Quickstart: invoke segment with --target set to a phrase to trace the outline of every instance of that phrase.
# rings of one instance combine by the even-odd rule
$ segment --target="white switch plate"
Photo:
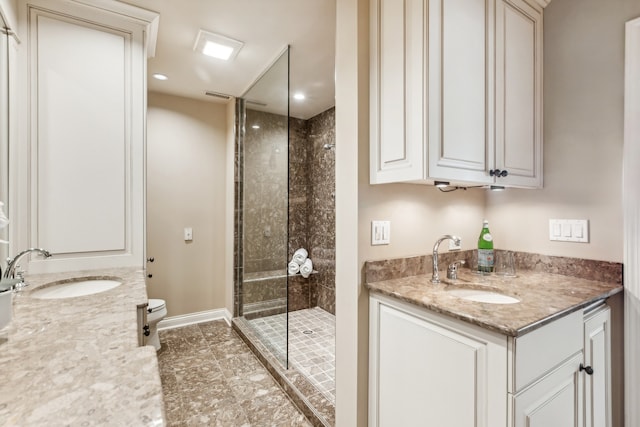
[[[371,221],[371,245],[386,245],[390,244],[390,221]]]
[[[461,250],[462,240],[461,238],[460,240],[460,244],[458,245],[456,245],[454,241],[450,239],[449,240],[449,249],[450,251],[455,250]]]
[[[184,228],[184,240],[187,241],[192,241],[193,239],[193,232],[191,227],[188,227]]]
[[[549,219],[549,239],[553,241],[559,241],[576,242],[589,243],[589,229],[588,220],[564,219]]]

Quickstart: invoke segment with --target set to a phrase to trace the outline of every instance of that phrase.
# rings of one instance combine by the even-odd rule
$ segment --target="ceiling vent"
[[[204,93],[208,96],[210,96],[218,98],[227,100],[231,98],[231,96],[226,94],[219,93],[211,91],[207,91]]]

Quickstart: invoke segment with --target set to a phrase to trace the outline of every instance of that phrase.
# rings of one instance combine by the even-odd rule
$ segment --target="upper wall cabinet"
[[[96,1],[28,0],[23,11],[29,34],[26,54],[28,107],[28,137],[30,172],[26,178],[29,201],[27,209],[29,246],[47,248],[55,256],[45,261],[33,259],[29,266],[30,272],[45,272],[144,265],[144,154],[146,95],[146,64],[149,27],[157,18],[156,14],[113,2]]]
[[[372,184],[399,182],[432,183],[436,180],[465,185],[492,184],[521,187],[540,187],[542,182],[542,9],[539,3],[529,4],[522,0],[371,0],[371,29],[370,180]]]
[[[523,0],[498,0],[496,7],[496,97],[495,169],[508,171],[508,175],[496,181],[504,185],[524,187],[542,187],[542,72],[542,11],[531,6]]]

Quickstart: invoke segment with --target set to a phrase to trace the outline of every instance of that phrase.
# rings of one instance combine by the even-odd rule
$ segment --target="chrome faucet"
[[[461,241],[459,237],[451,235],[444,235],[438,239],[435,244],[433,248],[433,264],[432,283],[440,283],[438,268],[438,249],[440,244],[445,240],[452,240],[456,245],[460,245]]]
[[[17,264],[20,260],[22,258],[26,255],[32,252],[37,252],[41,254],[46,258],[51,257],[51,254],[46,250],[38,248],[30,248],[21,252],[12,259],[8,259],[8,264],[6,269],[2,277],[6,279],[12,278],[15,274],[15,268]]]

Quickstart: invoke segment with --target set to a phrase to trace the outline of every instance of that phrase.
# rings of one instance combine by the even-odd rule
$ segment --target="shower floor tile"
[[[158,359],[168,426],[297,426],[310,427],[311,425],[236,333],[222,320],[158,332],[162,346],[158,354]]]
[[[335,316],[318,307],[289,312],[289,364],[305,375],[315,387],[319,391],[332,403],[335,404]],[[272,351],[276,351],[281,360],[286,353],[286,342],[284,338],[286,334],[286,321],[285,314],[280,314],[251,320],[248,322],[262,339],[266,339]]]

